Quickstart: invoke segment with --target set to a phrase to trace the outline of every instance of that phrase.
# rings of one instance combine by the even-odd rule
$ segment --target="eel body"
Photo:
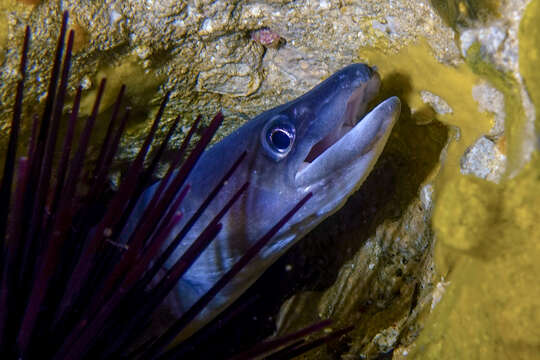
[[[341,207],[350,195],[357,190],[369,173],[383,149],[393,126],[400,114],[400,100],[396,97],[389,97],[365,115],[367,104],[377,95],[380,85],[380,77],[374,69],[364,64],[352,64],[340,70],[299,98],[264,112],[252,119],[204,153],[186,181],[192,187],[179,209],[183,214],[182,220],[170,235],[170,241],[180,232],[186,222],[238,157],[246,150],[247,155],[224,187],[178,246],[165,267],[165,272],[183,254],[242,184],[249,182],[248,188],[221,220],[223,227],[216,237],[197,259],[162,305],[167,316],[162,316],[160,321],[166,323],[180,316],[220,279],[223,274],[264,234],[286,213],[310,191],[313,195],[258,254],[210,303],[184,333],[185,337],[207,323],[235,300],[282,254],[318,224]],[[155,184],[144,192],[138,202],[136,213],[141,215],[159,184]]]

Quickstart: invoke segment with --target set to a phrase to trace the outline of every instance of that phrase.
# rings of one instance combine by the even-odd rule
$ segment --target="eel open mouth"
[[[364,116],[366,103],[365,99],[365,89],[357,88],[351,95],[347,103],[347,107],[342,118],[331,132],[316,144],[312,148],[295,177],[297,185],[308,185],[359,162],[366,162],[373,163],[382,151],[391,130],[400,113],[400,100],[396,97],[392,97],[385,100]]]
[[[378,89],[378,81],[377,84],[376,89],[373,89],[374,85],[370,87],[366,82],[352,92],[347,103],[345,112],[334,128],[330,132],[330,133],[312,147],[312,149],[303,162],[310,163],[327,149],[340,139],[356,125],[361,119],[365,113],[367,103],[367,99],[370,99]]]

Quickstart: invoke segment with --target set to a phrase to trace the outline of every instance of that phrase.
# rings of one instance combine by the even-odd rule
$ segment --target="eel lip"
[[[341,169],[348,168],[357,163],[362,162],[366,165],[361,167],[362,171],[366,173],[370,171],[372,166],[382,151],[393,126],[398,118],[400,113],[401,105],[399,98],[395,97],[391,97],[379,104],[353,127],[336,141],[323,151],[310,162],[304,164],[303,168],[297,173],[295,180],[298,186],[307,186],[332,175],[340,173]]]

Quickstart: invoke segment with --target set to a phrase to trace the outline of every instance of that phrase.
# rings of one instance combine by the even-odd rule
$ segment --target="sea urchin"
[[[164,98],[148,135],[117,189],[113,191],[109,185],[108,175],[129,115],[129,109],[122,109],[122,100],[125,89],[121,87],[95,164],[90,170],[86,156],[106,82],[102,80],[91,112],[81,130],[79,140],[75,139],[82,89],[78,86],[66,125],[62,124],[74,38],[73,31],[67,32],[68,14],[64,13],[43,112],[32,117],[32,132],[28,147],[21,155],[18,138],[23,116],[23,96],[31,29],[26,28],[10,132],[0,190],[0,254],[0,355],[5,359],[34,359],[129,358],[162,359],[180,356],[183,344],[170,348],[171,341],[260,250],[311,196],[307,195],[286,214],[190,309],[164,333],[143,342],[138,338],[148,325],[153,312],[195,260],[221,229],[220,219],[250,184],[241,186],[188,250],[165,275],[156,280],[156,274],[193,223],[203,212],[244,158],[245,153],[234,162],[225,176],[210,193],[173,243],[164,249],[164,242],[169,232],[182,216],[176,209],[190,190],[185,181],[223,120],[221,112],[215,116],[189,155],[184,155],[192,136],[199,125],[200,117],[193,125],[180,148],[176,151],[168,171],[138,224],[136,232],[128,239],[120,238],[121,231],[128,220],[138,197],[154,180],[153,174],[179,121],[175,121],[151,159],[149,150],[168,100],[168,93]],[[259,344],[236,358],[246,359],[274,352],[274,358],[288,358],[350,330],[344,329],[311,343],[305,343],[300,339],[327,326],[330,322],[324,321],[289,336]],[[59,148],[61,155],[57,160],[54,155]]]

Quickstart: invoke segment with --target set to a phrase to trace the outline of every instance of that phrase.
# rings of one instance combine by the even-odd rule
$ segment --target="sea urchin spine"
[[[136,352],[129,353],[153,312],[184,273],[221,229],[220,218],[250,185],[245,183],[170,271],[156,285],[152,282],[159,269],[245,157],[245,152],[231,166],[229,171],[210,193],[174,241],[164,250],[165,239],[172,228],[183,215],[176,210],[189,191],[186,179],[222,122],[222,113],[216,115],[188,157],[184,155],[190,140],[200,121],[199,117],[174,158],[166,175],[137,226],[137,231],[128,239],[119,238],[121,231],[132,211],[137,198],[153,180],[153,173],[178,122],[177,117],[147,169],[144,164],[168,99],[168,93],[164,98],[150,131],[116,192],[108,187],[108,174],[129,116],[129,108],[121,115],[124,85],[120,90],[93,172],[85,171],[87,150],[105,87],[105,79],[100,83],[92,111],[82,129],[76,152],[72,153],[82,91],[81,86],[77,89],[63,140],[59,139],[67,90],[74,35],[73,31],[67,32],[67,11],[63,17],[43,112],[41,116],[33,116],[33,129],[26,156],[17,157],[17,149],[23,111],[23,94],[31,29],[26,28],[10,133],[0,191],[0,205],[4,210],[0,214],[0,356],[5,359],[52,358],[56,359],[138,357],[155,359],[170,356],[175,350],[164,351],[168,344],[260,250],[311,196],[307,195],[254,245],[212,288],[165,333]],[[55,149],[60,142],[62,151],[59,161],[54,160]],[[82,192],[83,184],[90,185],[88,190]]]
[[[84,124],[78,141],[74,142],[82,90],[78,86],[66,125],[62,125],[74,39],[73,31],[67,32],[68,13],[64,12],[42,116],[33,114],[32,130],[25,156],[16,155],[23,112],[23,96],[30,39],[30,27],[25,31],[11,126],[0,189],[0,260],[0,357],[4,359],[60,359],[113,358],[170,359],[182,357],[188,351],[182,344],[169,348],[172,341],[259,252],[311,197],[310,192],[260,238],[211,288],[164,333],[141,343],[140,335],[144,332],[154,311],[219,232],[222,218],[250,185],[247,181],[236,191],[199,236],[159,281],[156,276],[178,245],[205,211],[246,157],[246,151],[237,158],[173,240],[165,246],[171,229],[180,222],[182,214],[177,210],[191,188],[186,180],[223,120],[221,112],[215,116],[187,157],[188,146],[202,119],[198,117],[171,161],[168,170],[128,239],[121,236],[140,195],[154,180],[154,172],[180,119],[176,118],[151,160],[146,160],[169,97],[166,93],[148,135],[115,192],[109,186],[108,178],[111,166],[129,117],[129,109],[123,110],[122,102],[126,87],[121,87],[111,114],[110,122],[92,171],[88,171],[87,151],[106,83],[105,78],[101,81],[91,113]],[[259,344],[235,358],[246,359],[269,354],[275,358],[290,358],[352,330],[347,328],[310,342],[301,339],[326,327],[331,322],[323,321],[292,334]],[[54,160],[57,144],[61,144],[61,158]],[[66,128],[63,140],[59,138],[62,127]],[[232,308],[228,317],[242,309]],[[74,143],[79,144],[73,154]],[[216,329],[209,324],[209,332]]]

